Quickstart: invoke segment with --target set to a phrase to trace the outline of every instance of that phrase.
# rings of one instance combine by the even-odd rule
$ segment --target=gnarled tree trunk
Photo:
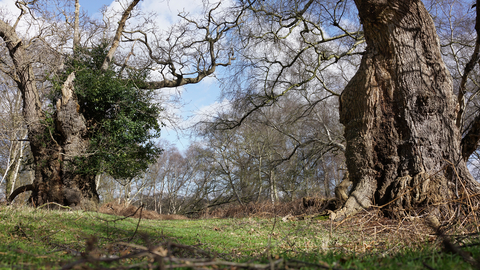
[[[28,49],[32,50],[33,41],[48,42],[40,36],[34,38],[30,44],[20,38],[15,29],[27,11],[31,3],[20,3],[18,6],[22,11],[13,26],[0,18],[0,37],[8,51],[10,59],[4,59],[2,66],[8,63],[10,70],[2,68],[2,72],[10,76],[16,83],[23,99],[23,115],[27,126],[29,139],[35,167],[35,179],[33,183],[20,188],[13,192],[8,200],[13,200],[17,194],[28,190],[32,190],[31,201],[36,206],[46,203],[51,202],[88,209],[95,208],[98,202],[98,197],[95,184],[95,171],[90,175],[83,174],[76,169],[73,160],[77,157],[85,157],[88,143],[88,139],[85,135],[86,131],[85,119],[79,111],[79,105],[73,92],[73,75],[64,85],[61,101],[57,105],[54,115],[48,115],[45,110],[47,103],[42,105],[33,67],[38,66],[42,67],[47,65],[39,65],[35,62],[38,58],[32,56]],[[198,52],[210,55],[210,59],[203,62],[204,67],[195,67],[196,71],[192,74],[185,76],[178,70],[184,70],[185,66],[177,69],[175,61],[171,59],[165,62],[162,57],[158,57],[147,41],[146,33],[139,41],[148,48],[149,56],[151,61],[144,62],[147,66],[153,63],[164,66],[162,73],[163,80],[150,82],[142,86],[151,89],[155,89],[167,87],[178,87],[183,85],[197,83],[215,72],[217,66],[228,66],[234,58],[233,53],[228,54],[228,62],[219,61],[223,47],[216,48],[225,34],[236,25],[238,21],[218,23],[208,17],[208,29],[193,22],[199,30],[208,32],[203,40],[195,41],[204,44],[205,52]],[[115,34],[112,39],[110,48],[102,64],[102,70],[107,70],[112,63],[114,55],[124,35],[127,20],[132,17],[132,13],[140,0],[132,0],[125,8],[119,21]],[[77,46],[80,41],[79,28],[79,1],[75,0],[75,14],[73,48]],[[187,52],[191,50],[191,45],[180,42],[173,44],[167,44],[180,52]],[[56,56],[64,54],[62,45],[62,51],[51,54]],[[41,71],[52,75],[55,71],[49,70]],[[123,69],[127,64],[128,57],[126,57]],[[217,29],[219,31],[210,31],[210,27]],[[51,59],[42,55],[41,59]],[[76,49],[72,54],[76,57]],[[216,10],[217,6],[210,10]],[[236,15],[241,16],[243,12]]]
[[[41,104],[30,57],[23,42],[18,36],[14,28],[0,19],[0,36],[4,41],[16,70],[11,75],[22,94],[23,104],[23,113],[27,126],[30,144],[35,166],[35,178],[33,184],[21,187],[14,191],[8,200],[12,201],[19,193],[29,190],[33,191],[30,198],[32,204],[38,206],[48,202],[52,202],[84,209],[95,209],[99,201],[98,195],[95,189],[94,175],[83,175],[75,172],[75,167],[69,162],[76,156],[85,154],[86,144],[83,134],[85,130],[85,120],[82,115],[78,113],[78,105],[73,94],[73,75],[66,82],[62,91],[62,99],[57,106],[57,113],[50,119],[46,116]]]
[[[443,61],[434,23],[421,1],[417,0],[355,0],[364,29],[367,46],[358,71],[346,87],[340,99],[340,121],[345,127],[347,165],[350,179],[353,183],[352,190],[343,208],[336,212],[336,216],[341,218],[355,213],[362,209],[375,205],[379,206],[387,205],[381,209],[392,215],[403,215],[429,205],[446,203],[479,190],[478,183],[472,178],[461,155],[460,135],[455,123],[457,114],[457,102],[453,92],[452,79]]]
[[[15,81],[22,95],[23,101],[23,110],[24,118],[27,124],[28,136],[35,166],[35,178],[33,183],[19,188],[13,192],[9,198],[11,202],[19,193],[32,190],[30,201],[35,207],[50,202],[88,210],[97,209],[99,199],[95,183],[95,172],[91,175],[78,172],[75,167],[74,158],[87,155],[88,140],[85,136],[86,130],[85,118],[79,111],[79,105],[76,100],[73,83],[75,76],[72,72],[62,87],[62,98],[58,101],[54,116],[48,117],[43,110],[40,100],[32,65],[29,55],[22,41],[17,34],[15,28],[0,19],[0,37],[4,40],[16,71],[10,74]],[[126,22],[135,6],[139,3],[139,0],[134,0],[123,13],[111,48],[105,61],[109,63],[116,49]],[[75,8],[74,47],[78,45],[79,39],[79,5],[77,0]]]
[[[88,210],[96,209],[99,201],[99,197],[96,191],[95,179],[95,175],[77,173],[73,158],[87,154],[88,141],[84,137],[86,130],[85,119],[78,111],[79,106],[74,97],[74,92],[73,81],[75,77],[73,72],[65,82],[62,89],[62,98],[56,103],[57,109],[53,117],[55,122],[53,127],[46,125],[43,130],[43,134],[36,134],[35,137],[44,139],[40,142],[31,140],[32,150],[35,160],[36,167],[32,193],[31,198],[32,203],[37,206],[48,202],[56,202],[60,204]]]
[[[85,120],[78,110],[78,105],[74,98],[73,91],[73,81],[74,77],[73,72],[65,83],[62,92],[62,98],[57,104],[57,110],[53,118],[56,123],[52,126],[46,116],[42,113],[33,114],[29,111],[23,111],[28,125],[30,143],[35,165],[35,176],[33,184],[22,187],[13,192],[9,199],[11,202],[20,192],[32,190],[30,201],[33,205],[38,206],[48,202],[55,202],[60,204],[88,210],[96,209],[99,199],[95,186],[95,176],[81,174],[75,171],[75,167],[72,162],[74,157],[86,154],[87,141],[83,136],[86,130]],[[19,85],[24,97],[24,103],[30,103],[29,95],[36,96],[32,92],[36,91],[33,84]],[[26,69],[32,69],[27,65]]]

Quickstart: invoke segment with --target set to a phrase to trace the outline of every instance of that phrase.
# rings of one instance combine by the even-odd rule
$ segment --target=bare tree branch
[[[123,13],[118,25],[111,47],[102,65],[102,69],[105,70],[107,69],[120,43],[120,39],[122,35],[122,33],[125,27],[126,22],[128,19],[135,6],[141,1],[139,0],[133,0],[131,4],[128,7]]]

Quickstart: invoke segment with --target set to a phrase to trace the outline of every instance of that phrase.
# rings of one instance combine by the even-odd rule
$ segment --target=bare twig
[[[428,216],[427,219],[427,223],[436,233],[442,240],[442,243],[446,251],[448,251],[456,254],[460,256],[463,260],[471,265],[476,269],[480,269],[480,263],[479,261],[474,259],[471,255],[463,250],[458,246],[451,242],[444,233],[440,226],[439,221],[433,216]]]
[[[58,203],[54,202],[50,202],[46,203],[36,208],[39,209],[40,209],[48,205],[55,205],[59,207],[64,209],[68,209],[70,210],[72,209],[68,206],[64,206]]]
[[[140,216],[135,230],[133,234],[128,241],[130,242],[136,234],[138,230],[140,223],[140,222],[142,218],[142,213],[144,206],[143,202],[142,205],[138,208],[137,209],[132,215],[136,215],[135,214],[140,208]]]

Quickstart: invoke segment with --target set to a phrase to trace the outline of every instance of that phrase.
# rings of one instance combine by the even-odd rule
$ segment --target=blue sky
[[[108,6],[115,1],[109,0],[86,0],[84,1],[80,1],[81,8],[85,9],[90,15],[92,15],[98,12],[104,5]]]

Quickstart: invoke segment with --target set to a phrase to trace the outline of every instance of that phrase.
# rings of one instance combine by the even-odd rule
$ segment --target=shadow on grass
[[[480,248],[474,241],[467,241],[466,235],[441,235],[426,231],[428,227],[409,223],[405,225],[389,220],[375,220],[367,216],[340,224],[329,221],[266,219],[257,218],[196,220],[156,221],[105,215],[98,213],[37,210],[17,211],[0,210],[0,268],[33,269],[59,268],[66,269],[132,269],[205,268],[268,269],[473,269],[475,268],[454,252],[440,250],[443,237],[449,237],[454,244],[475,258],[479,258]],[[407,239],[409,233],[414,233],[418,238]],[[478,234],[471,234],[472,239],[478,242]],[[417,243],[412,245],[408,241]]]

